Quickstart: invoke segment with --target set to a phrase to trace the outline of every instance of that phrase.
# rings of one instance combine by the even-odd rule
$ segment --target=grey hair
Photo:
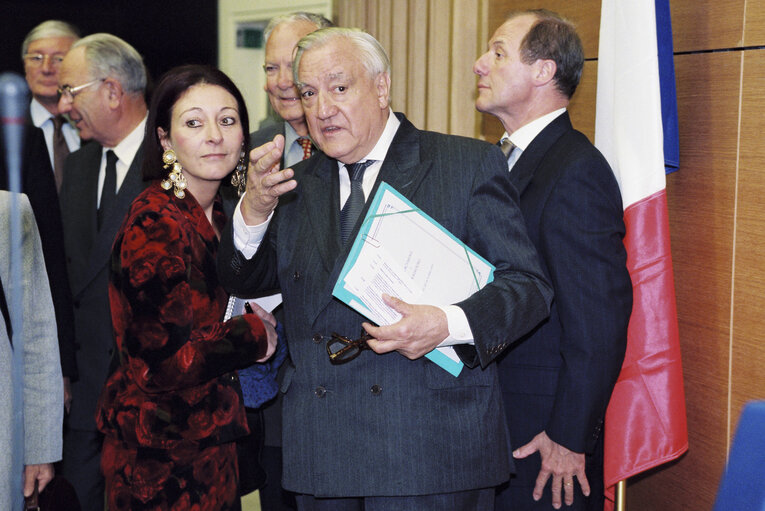
[[[33,28],[27,35],[23,41],[21,51],[22,60],[26,54],[29,46],[34,41],[45,38],[64,37],[69,37],[76,41],[80,38],[79,30],[74,26],[66,22],[58,20],[49,20],[41,23]]]
[[[374,78],[383,73],[390,75],[390,61],[387,54],[379,42],[372,36],[359,28],[330,27],[315,31],[303,37],[297,44],[293,67],[293,79],[299,88],[301,83],[298,78],[299,63],[304,52],[312,49],[321,47],[336,39],[345,38],[354,45],[370,78]]]
[[[335,26],[332,22],[324,16],[319,14],[300,11],[273,17],[269,22],[264,31],[264,40],[266,44],[273,30],[279,25],[284,23],[301,22],[307,22],[315,25],[317,29]]]
[[[145,92],[147,81],[147,74],[141,55],[129,44],[117,36],[105,33],[96,33],[79,40],[71,48],[84,47],[90,72],[97,78],[111,77],[117,79],[126,92],[136,94]]]

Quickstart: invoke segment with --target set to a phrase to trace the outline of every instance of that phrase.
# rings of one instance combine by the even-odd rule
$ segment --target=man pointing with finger
[[[376,40],[360,30],[329,28],[308,34],[298,43],[294,68],[310,134],[322,152],[288,170],[278,168],[282,147],[273,142],[252,151],[247,190],[231,224],[222,235],[218,263],[221,278],[233,293],[246,294],[279,286],[284,297],[285,327],[293,366],[283,382],[284,487],[296,492],[300,510],[492,510],[495,486],[510,477],[512,463],[493,359],[511,342],[526,333],[547,316],[551,295],[527,236],[500,150],[484,142],[420,131],[401,114],[393,114],[389,107],[390,67],[387,55]],[[368,205],[381,181],[388,183],[496,266],[494,281],[463,302],[440,307],[387,300],[404,317],[396,324],[381,327],[365,326],[371,348],[344,365],[331,364],[325,348],[334,331],[347,338],[358,339],[365,318],[330,295]],[[457,344],[467,366],[456,378],[422,356],[442,343]]]

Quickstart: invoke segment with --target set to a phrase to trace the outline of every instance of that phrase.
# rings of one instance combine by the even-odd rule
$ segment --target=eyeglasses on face
[[[24,60],[30,67],[37,68],[42,66],[47,59],[51,67],[58,68],[64,60],[64,54],[49,54],[33,53],[24,55]]]
[[[59,97],[64,97],[69,100],[73,100],[76,95],[86,88],[96,83],[105,81],[105,78],[101,78],[86,83],[78,86],[72,87],[68,85],[64,85],[58,88],[57,90]]]
[[[334,365],[338,365],[346,363],[358,357],[363,350],[370,349],[366,342],[374,337],[364,331],[358,339],[354,340],[333,332],[331,339],[327,341],[326,347],[330,362]]]

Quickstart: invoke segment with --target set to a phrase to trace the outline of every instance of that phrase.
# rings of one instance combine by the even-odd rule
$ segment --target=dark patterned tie
[[[52,142],[53,151],[54,173],[57,191],[60,191],[63,178],[63,173],[64,161],[70,152],[63,133],[63,126],[66,122],[65,118],[61,115],[57,115],[52,118],[54,128]]]
[[[303,160],[310,158],[312,154],[312,141],[308,138],[302,137],[297,139],[303,150]]]
[[[367,161],[351,164],[346,166],[351,180],[350,189],[350,194],[340,213],[340,221],[341,237],[343,244],[345,244],[364,206],[365,202],[364,194],[362,184],[364,172],[375,160],[365,160]]]
[[[102,189],[100,204],[97,217],[98,221],[98,229],[100,230],[103,219],[114,201],[116,194],[116,164],[118,160],[117,155],[111,150],[107,150],[106,156],[105,176]]]

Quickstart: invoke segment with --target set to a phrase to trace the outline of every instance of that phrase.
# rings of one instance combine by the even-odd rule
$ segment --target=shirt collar
[[[30,105],[30,114],[32,121],[35,126],[39,128],[47,121],[53,116],[37,99],[33,98]]]
[[[373,149],[363,158],[358,161],[369,160],[373,160],[380,161],[384,160],[390,146],[400,125],[400,121],[389,107],[389,113],[384,130]]]
[[[522,151],[525,151],[526,149],[541,131],[555,119],[567,111],[565,107],[544,115],[532,121],[521,127],[508,136],[507,132],[504,133],[500,140],[503,140],[509,137],[513,144]]]
[[[291,148],[295,141],[300,137],[292,126],[288,122],[284,121],[285,151],[287,148]]]
[[[117,156],[121,162],[125,162],[128,166],[131,164],[143,141],[146,121],[147,117],[145,116],[141,122],[119,143],[113,148],[103,147],[103,153],[111,149]]]

